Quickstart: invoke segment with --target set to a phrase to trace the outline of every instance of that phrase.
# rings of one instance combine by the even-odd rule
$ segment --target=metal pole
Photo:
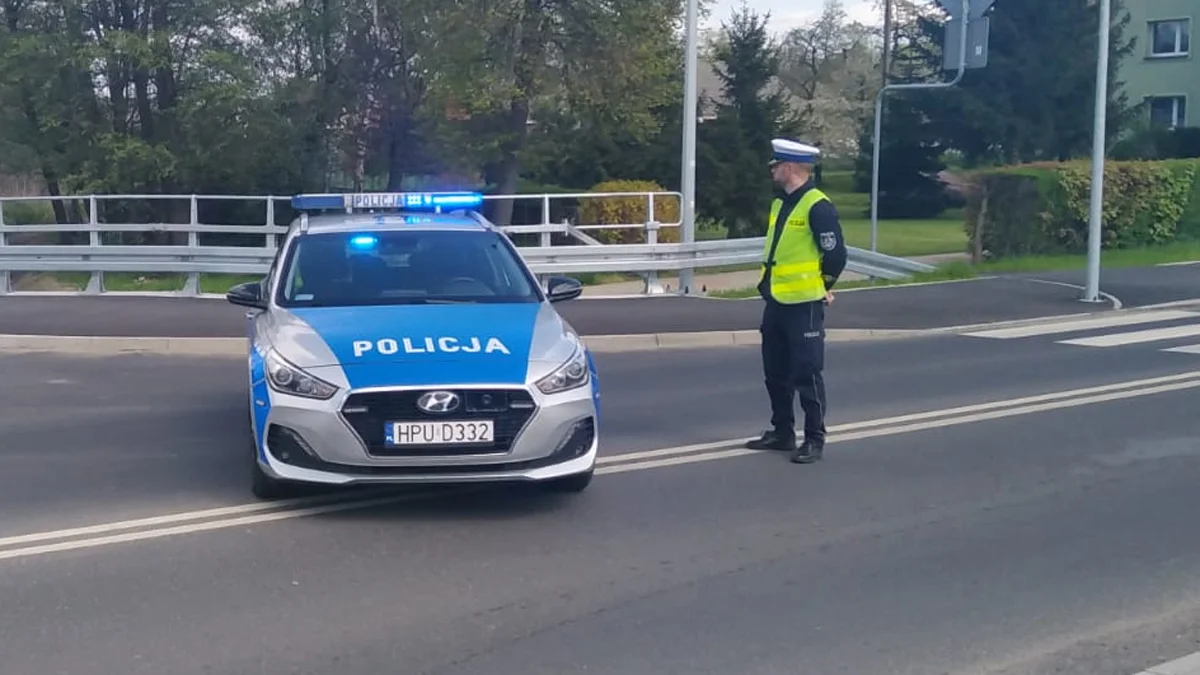
[[[891,55],[892,13],[892,0],[884,0],[884,19],[882,31],[883,37],[882,53],[881,60],[882,82],[881,86],[886,86],[888,83],[889,68]]]
[[[884,93],[888,90],[888,85],[881,88],[876,97],[874,115],[875,115],[873,137],[871,203],[870,216],[871,220],[870,243],[870,250],[873,252],[877,251],[878,221],[879,170],[880,160],[880,141],[882,126],[882,117]]]
[[[1096,76],[1091,167],[1091,187],[1087,265],[1085,291],[1083,300],[1087,302],[1101,302],[1099,287],[1103,191],[1104,185],[1105,132],[1106,128],[1109,37],[1111,18],[1111,0],[1100,0],[1100,15],[1098,35],[1098,53],[1096,65]]]
[[[879,186],[880,142],[882,127],[882,113],[884,96],[888,91],[923,89],[938,89],[954,87],[964,78],[967,56],[966,52],[969,23],[969,0],[962,0],[962,9],[963,25],[960,37],[959,55],[960,57],[956,76],[949,82],[930,84],[921,83],[917,84],[885,85],[877,93],[875,104],[875,119],[873,139],[872,183],[871,194],[871,251],[876,251],[878,232],[878,198]],[[1102,0],[1107,5],[1107,0]]]
[[[696,162],[697,107],[698,95],[697,88],[698,34],[698,0],[688,0],[686,16],[686,44],[682,171],[681,186],[682,197],[681,212],[681,243],[692,243],[695,239],[695,184]],[[681,293],[689,293],[694,283],[693,268],[685,267],[679,271],[679,289]]]

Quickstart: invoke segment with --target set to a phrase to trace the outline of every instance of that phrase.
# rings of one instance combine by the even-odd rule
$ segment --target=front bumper
[[[259,464],[267,475],[280,480],[334,485],[459,483],[541,481],[585,472],[594,468],[598,445],[597,407],[590,385],[547,397],[534,387],[512,386],[414,386],[340,393],[328,401],[316,401],[260,388],[251,403],[256,407],[255,423]],[[398,449],[383,444],[384,425],[390,421],[413,420],[477,419],[483,417],[495,420],[495,441],[491,446],[466,449],[451,446]],[[415,399],[426,391],[452,390],[470,403],[467,413],[432,417],[415,408]]]

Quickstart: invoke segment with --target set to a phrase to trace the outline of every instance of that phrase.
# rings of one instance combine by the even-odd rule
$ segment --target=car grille
[[[354,393],[348,397],[342,409],[342,415],[364,442],[370,455],[386,457],[412,457],[436,455],[466,455],[504,453],[510,450],[516,437],[536,410],[536,403],[527,391],[519,389],[432,389]],[[494,442],[489,445],[460,446],[452,445],[434,445],[403,447],[389,447],[384,442],[385,425],[392,422],[413,421],[449,421],[470,420],[486,418],[494,421]],[[416,405],[418,398],[430,391],[451,391],[458,395],[462,403],[457,411],[446,414],[433,414],[422,411]]]

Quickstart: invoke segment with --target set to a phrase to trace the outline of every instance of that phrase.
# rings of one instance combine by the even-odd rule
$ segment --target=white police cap
[[[819,149],[811,145],[787,139],[772,139],[773,155],[771,164],[782,162],[793,162],[807,164],[814,164],[820,153]]]

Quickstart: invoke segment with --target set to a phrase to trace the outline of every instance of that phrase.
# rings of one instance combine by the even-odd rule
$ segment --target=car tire
[[[256,459],[253,463],[251,486],[251,490],[255,497],[262,500],[275,500],[286,496],[286,487],[282,482],[268,476],[262,469]]]
[[[594,474],[594,469],[590,469],[585,472],[547,481],[544,485],[545,489],[557,493],[580,493],[587,489],[591,482]]]
[[[258,450],[255,442],[252,437],[249,444],[251,469],[251,493],[260,500],[275,500],[287,496],[287,484],[271,477],[264,472],[258,461]]]

